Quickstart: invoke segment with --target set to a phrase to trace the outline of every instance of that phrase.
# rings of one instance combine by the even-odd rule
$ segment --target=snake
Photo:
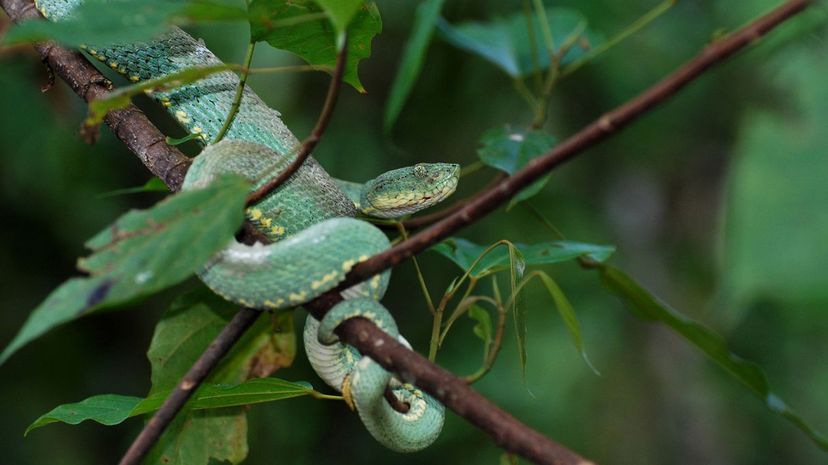
[[[263,199],[245,210],[245,218],[271,242],[247,245],[233,239],[196,273],[212,291],[235,304],[262,310],[291,310],[338,286],[356,264],[390,247],[388,237],[364,217],[395,218],[432,206],[454,192],[459,178],[459,166],[451,163],[424,163],[389,171],[363,184],[333,179],[313,157],[308,157],[290,178]],[[408,347],[390,313],[380,302],[389,284],[390,270],[341,292],[344,298],[319,321],[309,314],[302,335],[310,364],[323,381],[342,394],[349,405],[355,409],[369,433],[382,445],[402,453],[421,450],[436,440],[442,428],[445,414],[443,404],[414,386],[404,382],[352,347],[339,341],[333,329],[350,318],[364,317]],[[181,190],[203,189],[220,176],[234,174],[248,179],[254,190],[275,177],[294,160],[300,142],[282,121],[280,113],[271,108],[248,87],[244,87],[237,114],[220,142],[211,144],[231,110],[240,78],[230,71],[217,73],[174,89],[149,93],[204,147],[192,161]],[[150,41],[101,46],[81,46],[86,53],[133,82],[159,78],[188,68],[218,65],[222,62],[201,42],[175,26]],[[46,19],[58,21],[69,17],[84,0],[35,0],[36,7]],[[384,398],[386,389],[409,407],[405,413],[395,410]]]

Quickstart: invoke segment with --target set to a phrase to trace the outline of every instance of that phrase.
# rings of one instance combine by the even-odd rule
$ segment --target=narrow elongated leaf
[[[50,294],[43,303],[34,310],[20,331],[0,355],[0,364],[22,346],[58,325],[106,307],[112,307],[155,292],[181,282],[205,263],[210,256],[226,245],[243,221],[243,207],[249,184],[240,177],[222,178],[204,189],[176,194],[160,202],[150,209],[129,212],[90,240],[87,245],[94,253],[89,257],[79,260],[78,268],[89,273],[89,277],[70,279]]]
[[[532,74],[537,70],[546,70],[550,64],[540,20],[537,14],[532,14],[530,20],[534,33],[529,33],[526,15],[521,12],[502,18],[497,18],[487,22],[469,22],[453,25],[442,19],[438,21],[437,25],[442,37],[453,46],[477,55],[496,65],[513,78],[521,78]],[[554,52],[559,55],[558,64],[564,65],[580,58],[599,42],[600,38],[586,27],[586,19],[577,11],[565,8],[546,8],[547,22],[554,41]]]
[[[210,66],[190,68],[158,78],[148,80],[135,84],[119,88],[107,94],[104,98],[93,100],[89,105],[88,116],[84,123],[87,126],[95,126],[101,124],[104,118],[109,111],[126,107],[130,105],[132,97],[150,91],[167,91],[199,80],[210,75],[233,68],[226,64]]]
[[[553,299],[557,310],[569,333],[573,343],[586,363],[594,373],[600,375],[598,371],[591,363],[586,353],[581,333],[580,324],[578,320],[573,307],[562,290],[554,280],[546,273],[540,272],[538,274],[548,292]]]
[[[615,250],[614,246],[599,245],[568,241],[556,241],[536,244],[514,244],[522,255],[526,265],[535,265],[554,264],[585,257],[598,262],[602,262],[609,258]],[[452,261],[465,271],[470,269],[475,260],[488,248],[461,238],[450,238],[434,246],[431,250],[441,254]],[[508,250],[504,248],[496,248],[479,261],[471,273],[473,277],[479,277],[495,272],[507,269],[509,262]]]
[[[170,193],[169,189],[159,177],[151,177],[144,185],[136,187],[119,189],[104,193],[98,196],[104,198],[138,193],[155,192],[161,192]]]
[[[337,52],[337,33],[318,5],[310,0],[254,0],[250,5],[252,39],[259,41],[265,41],[273,47],[296,54],[311,65],[335,67]],[[378,10],[375,3],[361,5],[350,21],[348,29],[348,55],[343,80],[361,92],[366,92],[358,77],[358,66],[360,61],[369,57],[371,53],[371,41],[383,28]]]
[[[396,75],[394,79],[384,114],[384,128],[388,132],[394,124],[417,79],[420,74],[427,49],[433,33],[436,23],[445,0],[424,0],[417,8],[411,34],[407,43]]]
[[[116,425],[129,418],[153,412],[159,408],[171,391],[165,390],[146,398],[113,394],[95,395],[77,403],[61,405],[40,417],[27,428],[26,434],[35,429],[52,423],[59,422],[75,425],[88,420],[107,425]],[[203,385],[194,395],[187,408],[194,410],[215,409],[269,402],[310,395],[316,391],[307,383],[301,382],[297,383],[274,378],[258,378],[236,385]]]
[[[508,248],[511,300],[510,298],[511,310],[513,315],[515,327],[515,331],[522,375],[525,382],[525,371],[527,356],[526,347],[527,325],[527,316],[526,307],[523,303],[518,288],[518,281],[522,279],[526,264],[523,257],[514,245],[510,243]]]
[[[547,153],[555,145],[556,139],[542,130],[514,130],[507,127],[488,130],[481,138],[481,146],[478,150],[478,155],[483,163],[511,175],[522,168],[533,159]],[[549,173],[519,192],[511,202],[510,206],[520,201],[525,200],[535,195],[543,189],[550,177]]]
[[[779,397],[771,389],[764,371],[756,364],[731,353],[724,338],[714,331],[684,315],[666,304],[650,293],[624,272],[608,265],[599,265],[602,281],[610,291],[622,299],[627,306],[635,310],[634,314],[649,321],[660,322],[674,331],[722,367],[735,379],[744,385],[772,411],[784,417],[802,431],[816,444],[824,450],[828,451],[828,438],[822,435],[807,423]]]

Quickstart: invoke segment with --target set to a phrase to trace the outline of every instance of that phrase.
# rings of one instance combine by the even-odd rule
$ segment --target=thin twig
[[[240,74],[235,93],[230,109],[220,130],[211,143],[214,144],[222,140],[234,121],[240,107],[244,92],[245,87],[251,66],[255,48],[256,41],[251,40],[248,45],[243,63],[243,69]]]
[[[560,73],[559,78],[567,77],[595,58],[618,44],[633,34],[639,31],[672,8],[676,4],[678,0],[665,0],[636,20],[619,33],[608,40],[604,42],[576,61],[565,67]]]
[[[316,124],[310,134],[301,144],[295,158],[288,167],[277,176],[261,186],[248,196],[246,205],[250,206],[258,202],[284,183],[299,169],[309,156],[319,141],[329,122],[333,112],[341,85],[347,60],[348,39],[346,34],[338,52],[336,64],[329,87],[324,105]]]
[[[468,204],[474,197],[459,200],[449,206],[437,211],[423,215],[413,217],[402,221],[403,226],[408,230],[421,228],[427,226],[454,214]],[[488,185],[482,189],[485,190],[496,185],[508,176],[504,173],[499,173],[492,179]]]

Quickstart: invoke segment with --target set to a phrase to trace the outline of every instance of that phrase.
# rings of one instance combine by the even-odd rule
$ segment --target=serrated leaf
[[[0,364],[21,347],[58,325],[104,308],[111,307],[151,294],[178,283],[190,276],[216,252],[225,246],[243,221],[243,207],[250,184],[238,177],[227,177],[216,181],[207,188],[175,194],[160,202],[150,209],[130,211],[86,243],[94,254],[79,261],[78,267],[89,273],[89,277],[70,279],[55,290],[33,311],[23,327],[0,356]]]
[[[445,0],[424,0],[417,8],[411,34],[406,45],[397,73],[394,79],[384,113],[384,131],[390,131],[401,111],[403,106],[420,74],[427,49],[435,28],[436,23]]]
[[[146,398],[113,394],[95,395],[77,403],[61,405],[40,417],[28,427],[25,434],[35,429],[52,423],[59,422],[76,425],[84,421],[94,421],[107,426],[119,424],[129,418],[157,411],[171,391],[165,390]],[[194,410],[214,409],[248,405],[288,399],[313,394],[314,390],[308,383],[302,382],[297,383],[275,378],[258,378],[236,385],[204,385],[194,394],[192,399],[187,405],[187,409]]]
[[[607,260],[615,250],[614,246],[599,245],[568,241],[555,241],[535,244],[514,244],[521,253],[526,265],[539,265],[559,263],[583,257],[599,262]],[[467,272],[475,261],[488,247],[479,245],[462,238],[449,238],[430,249],[448,258],[462,269]],[[482,258],[474,268],[471,275],[476,278],[507,269],[509,262],[508,250],[504,248],[496,248]]]
[[[624,272],[608,265],[599,265],[602,281],[607,288],[624,302],[626,306],[635,309],[634,314],[649,321],[660,322],[675,332],[718,364],[735,379],[744,385],[765,404],[767,408],[785,418],[807,435],[821,449],[828,451],[828,439],[808,424],[778,396],[772,391],[764,371],[756,364],[731,353],[724,338],[709,328],[691,319],[660,300],[641,286]]]
[[[233,316],[238,309],[217,297],[204,287],[178,298],[156,327],[148,353],[152,368],[152,385],[150,396],[162,396],[175,386],[184,374]],[[178,416],[150,455],[149,463],[191,465],[207,465],[213,460],[225,460],[236,464],[245,458],[247,451],[245,410],[237,407],[227,407],[217,411],[202,412],[194,411]],[[292,323],[293,313],[259,318],[207,379],[207,383],[235,385],[249,378],[271,374],[281,367],[291,365],[295,351],[295,339]]]
[[[555,138],[540,129],[534,130],[512,129],[508,127],[489,129],[481,138],[480,142],[481,146],[478,150],[478,155],[483,163],[511,175],[519,170],[532,160],[550,151],[556,142]],[[549,180],[551,175],[547,174],[522,190],[513,199],[510,205],[529,198],[540,192]]]
[[[496,65],[513,78],[521,78],[549,68],[550,61],[543,38],[540,21],[537,14],[532,13],[530,20],[534,31],[531,35],[527,26],[527,16],[522,12],[503,18],[496,18],[487,22],[469,22],[453,25],[441,18],[437,24],[442,37],[453,46],[477,55]],[[565,8],[546,8],[547,22],[555,44],[555,53],[561,55],[558,61],[560,65],[568,64],[582,57],[600,41],[599,37],[586,27],[586,19],[577,11]],[[565,44],[571,44],[568,50],[560,51]]]
[[[349,23],[359,9],[364,4],[364,0],[313,0],[326,12],[337,31],[341,33],[346,30]]]
[[[251,18],[251,34],[254,41],[265,41],[275,48],[285,50],[297,55],[311,65],[333,68],[336,62],[337,50],[337,34],[332,24],[324,17],[318,17],[322,10],[318,5],[310,0],[253,0],[249,7]],[[360,61],[369,57],[371,53],[371,40],[383,29],[378,9],[374,3],[361,5],[351,21],[348,30],[348,54],[343,80],[362,93],[366,92],[358,77],[358,66]],[[296,24],[286,24],[293,19],[297,20]]]

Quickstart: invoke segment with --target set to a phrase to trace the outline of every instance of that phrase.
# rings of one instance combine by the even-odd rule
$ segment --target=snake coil
[[[286,309],[296,307],[337,286],[355,264],[389,247],[385,234],[369,223],[355,218],[357,213],[386,218],[401,216],[432,205],[454,192],[460,172],[456,164],[421,164],[388,172],[363,185],[335,180],[310,156],[289,180],[246,212],[247,219],[274,243],[249,246],[234,241],[214,256],[198,274],[213,291],[236,304],[262,309]],[[402,383],[368,357],[362,357],[354,348],[340,343],[332,330],[344,320],[358,316],[373,320],[382,330],[404,342],[389,312],[379,302],[387,287],[390,271],[344,291],[346,300],[332,308],[321,322],[309,316],[305,326],[304,339],[309,360],[320,377],[334,388],[345,393],[370,433],[381,443],[394,450],[406,452],[422,449],[434,441],[442,428],[445,408],[437,401],[410,384]],[[289,164],[299,142],[282,121],[278,112],[267,106],[251,89],[245,87],[238,113],[221,143],[206,146],[194,160],[181,189],[196,189],[207,185],[219,175],[233,173],[246,177],[257,188]],[[216,65],[222,63],[203,44],[175,26],[155,41],[98,47],[84,47],[87,53],[133,82],[157,78],[192,67]],[[183,87],[152,94],[186,130],[206,143],[217,135],[233,103],[238,77],[232,72],[220,72]],[[59,20],[68,16],[83,0],[36,0],[37,9],[48,19]],[[393,410],[382,396],[387,385],[398,399],[411,405],[405,414]]]

